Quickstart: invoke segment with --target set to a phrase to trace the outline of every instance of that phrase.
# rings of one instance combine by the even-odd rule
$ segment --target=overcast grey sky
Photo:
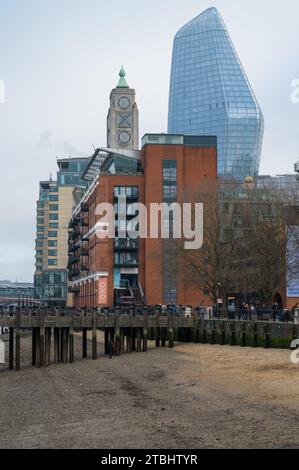
[[[1,174],[0,198],[1,210],[0,253],[0,278],[31,281],[34,269],[35,203],[38,196],[38,181],[56,173],[56,158],[64,156],[90,155],[93,146],[105,146],[106,121],[109,93],[116,84],[118,71],[123,63],[127,72],[127,82],[136,89],[140,118],[140,132],[165,132],[167,124],[167,106],[172,43],[174,35],[179,28],[208,7],[215,6],[221,13],[263,111],[266,125],[261,167],[261,172],[271,174],[292,172],[294,162],[299,159],[299,105],[290,103],[291,81],[299,77],[299,0],[272,1],[268,0],[216,0],[212,2],[204,0],[71,0],[0,0],[0,80],[4,80],[6,87],[6,103],[0,105],[0,140]]]

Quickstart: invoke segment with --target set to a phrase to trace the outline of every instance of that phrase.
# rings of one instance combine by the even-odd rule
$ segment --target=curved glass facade
[[[223,21],[217,9],[210,8],[181,28],[175,36],[173,47],[168,116],[168,132],[172,134],[213,135],[217,136],[218,146],[218,175],[232,177],[243,180],[245,176],[257,176],[259,169],[264,127],[263,115],[249,83]]]

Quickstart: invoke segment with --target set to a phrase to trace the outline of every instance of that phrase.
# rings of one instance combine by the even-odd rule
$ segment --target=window
[[[114,189],[114,196],[116,197],[120,195],[122,195],[131,198],[138,198],[138,187],[136,186],[115,186]]]
[[[49,228],[54,229],[58,228],[58,223],[56,222],[51,222],[53,223],[49,223]]]
[[[42,255],[43,254],[43,250],[39,249],[36,250],[36,255]]]
[[[48,242],[48,246],[51,247],[56,247],[57,245],[57,240],[49,240]]]
[[[37,232],[44,232],[44,226],[37,226]]]
[[[48,251],[48,256],[57,256],[57,250],[51,249],[49,250]]]
[[[49,201],[58,201],[58,195],[49,195]]]
[[[49,219],[52,220],[58,220],[58,213],[50,213],[49,215]]]
[[[49,231],[48,234],[49,237],[53,238],[57,237],[57,231]]]
[[[44,202],[42,201],[38,201],[37,204],[37,208],[44,208]]]
[[[176,257],[176,246],[171,238],[174,232],[174,224],[173,217],[168,217],[163,219],[164,228],[169,229],[170,239],[163,240],[163,301],[166,303],[176,303],[177,297],[177,279],[176,272],[177,274]],[[165,159],[162,164],[163,182],[163,201],[169,203],[176,202],[177,194],[177,163],[175,159]]]
[[[39,240],[44,239],[44,234],[40,233],[37,233],[36,238],[37,236],[37,240]]]
[[[48,259],[48,265],[51,266],[56,266],[57,264],[57,259]]]
[[[37,217],[44,217],[44,210],[37,210]]]
[[[40,225],[44,225],[44,218],[39,218],[38,216],[37,220],[37,224]]]
[[[136,252],[120,252],[114,254],[114,260],[115,264],[128,265],[136,265],[138,262],[138,253]]]
[[[37,240],[36,243],[36,247],[43,247],[43,241],[41,241]]]
[[[50,204],[49,206],[49,210],[52,211],[58,211],[58,206],[59,208],[58,204]]]

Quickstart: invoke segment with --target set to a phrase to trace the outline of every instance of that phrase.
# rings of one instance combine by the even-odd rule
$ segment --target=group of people
[[[274,321],[283,321],[288,322],[294,320],[294,314],[297,309],[299,310],[299,306],[297,302],[291,309],[283,308],[277,302],[273,303],[271,307],[267,307],[266,304],[256,304],[243,302],[240,306],[238,310],[229,312],[234,316],[237,314],[240,319],[249,320],[247,319],[255,318],[259,320],[268,319],[269,317]]]

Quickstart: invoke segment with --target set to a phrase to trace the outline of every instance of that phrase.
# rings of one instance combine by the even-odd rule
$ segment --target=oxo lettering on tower
[[[174,38],[169,99],[168,126],[168,132],[172,134],[211,135],[217,136],[218,146],[218,175],[242,180],[247,176],[257,176],[259,169],[264,127],[263,115],[237,54],[221,16],[216,8],[210,8],[181,28]]]

